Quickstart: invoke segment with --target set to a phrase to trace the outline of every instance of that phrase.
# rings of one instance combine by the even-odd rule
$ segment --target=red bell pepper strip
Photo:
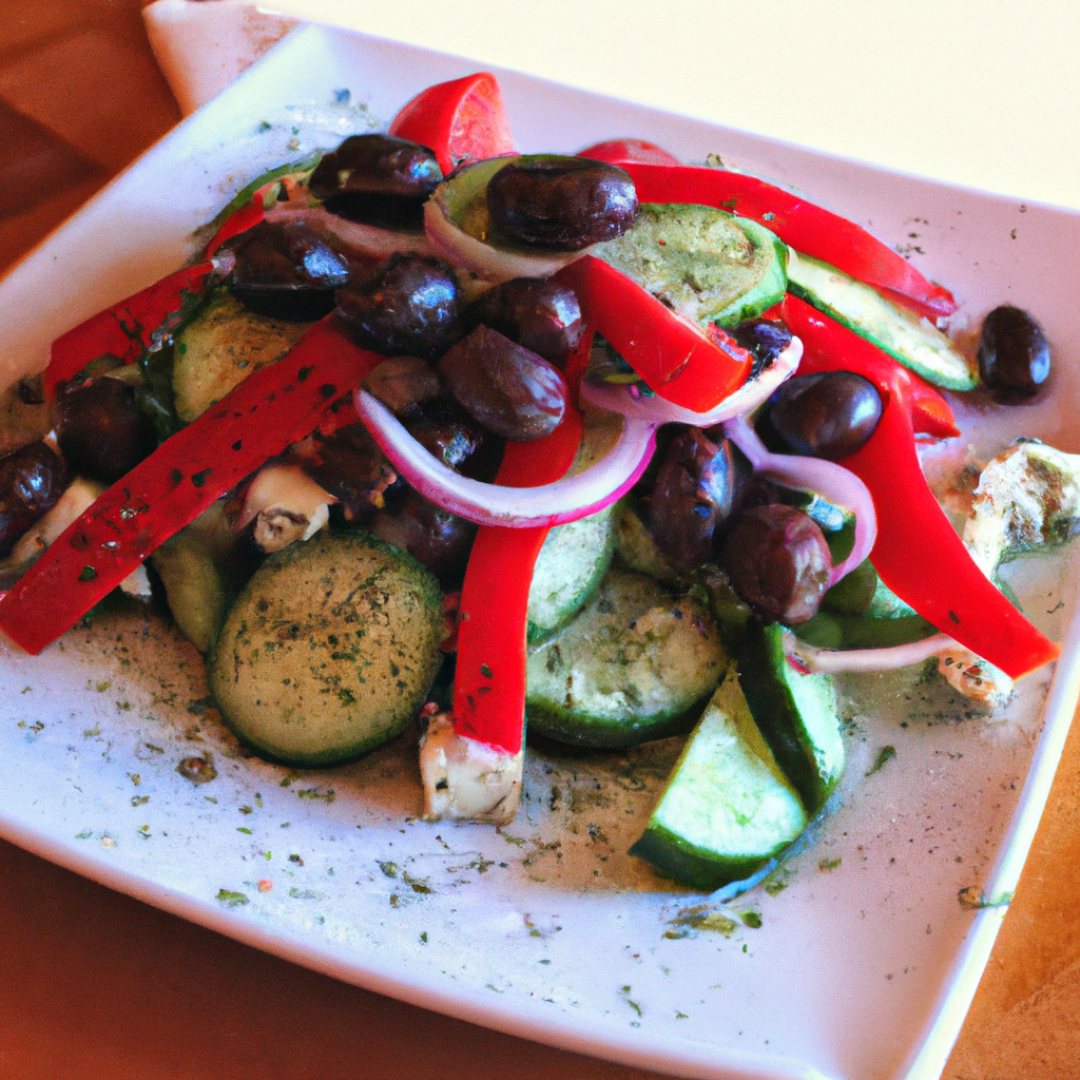
[[[653,143],[638,139],[623,139],[621,140],[610,140],[595,144],[578,152],[577,156],[619,165],[628,162],[666,166],[679,166],[681,163],[675,156]]]
[[[512,755],[522,750],[526,684],[526,629],[528,598],[536,560],[550,527],[516,528],[485,526],[479,529],[470,554],[460,601],[453,707],[454,731],[460,736],[476,740]],[[529,442],[508,442],[495,482],[507,486],[539,486],[562,478],[573,462],[581,441],[582,423],[578,410],[568,406],[561,425],[547,437]],[[593,336],[587,333],[567,364],[566,374],[572,388],[581,380]]]
[[[653,391],[663,398],[688,409],[703,412],[715,407],[746,381],[752,366],[752,356],[716,327],[707,333],[674,313],[648,291],[610,265],[588,254],[563,267],[555,277],[574,290],[582,311],[583,321],[607,340]]]
[[[791,192],[750,175],[714,168],[684,166],[672,167],[626,159],[611,162],[625,168],[633,178],[640,203],[683,203],[713,206],[762,223],[795,250],[827,262],[873,287],[889,291],[891,297],[931,319],[952,314],[958,306],[949,291],[925,278],[911,263],[858,225]]]
[[[335,400],[357,385],[384,358],[354,345],[342,335],[332,314],[309,330],[293,350],[276,363],[256,371],[208,411],[171,438],[108,490],[44,552],[38,561],[0,601],[0,628],[25,650],[35,654],[60,635],[142,563],[151,552],[269,458],[315,429]]]
[[[512,153],[514,146],[500,88],[494,76],[484,72],[434,85],[422,91],[402,107],[388,126],[388,134],[414,141],[434,151],[445,176],[459,165]]]
[[[882,394],[884,411],[872,436],[862,448],[842,461],[870,489],[878,519],[878,536],[870,558],[884,583],[937,628],[1016,679],[1058,657],[1060,649],[1027,621],[975,563],[927,484],[916,452],[913,404],[915,376],[874,346],[796,298],[787,297],[786,316],[788,327],[803,340],[805,350],[799,373],[850,371],[870,379]]]

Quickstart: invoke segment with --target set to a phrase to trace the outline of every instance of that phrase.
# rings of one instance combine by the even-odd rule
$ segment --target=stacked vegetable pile
[[[949,649],[1016,679],[1055,658],[1057,648],[1022,616],[974,559],[929,491],[916,443],[958,434],[943,388],[976,387],[979,372],[936,325],[957,309],[951,294],[858,226],[766,181],[727,169],[685,166],[654,145],[628,140],[598,144],[572,156],[515,154],[497,83],[482,74],[424,90],[381,133],[352,136],[331,153],[276,170],[245,190],[219,219],[201,259],[58,338],[43,383],[56,423],[51,436],[0,462],[20,500],[0,539],[8,590],[0,601],[0,628],[27,651],[39,652],[150,559],[180,626],[207,655],[211,690],[239,737],[274,758],[307,765],[347,760],[396,735],[420,711],[426,723],[421,762],[428,816],[507,822],[518,807],[526,711],[532,731],[581,746],[614,747],[694,731],[637,853],[702,888],[745,876],[787,846],[823,806],[844,765],[829,676],[808,670],[896,664]],[[1018,312],[987,322],[983,380],[1010,394],[1034,393],[1046,378],[1046,349],[1032,320]],[[441,667],[453,672],[446,710],[427,703]],[[904,638],[899,650],[856,650],[876,621],[877,639]]]

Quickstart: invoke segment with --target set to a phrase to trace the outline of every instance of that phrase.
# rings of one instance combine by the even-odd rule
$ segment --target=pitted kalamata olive
[[[56,425],[59,450],[69,468],[83,477],[111,485],[156,449],[157,442],[153,423],[138,406],[134,388],[125,381],[106,376],[78,385],[71,385],[61,390],[56,403]]]
[[[850,372],[828,372],[796,376],[782,385],[770,398],[768,406],[768,422],[787,450],[795,453],[838,461],[852,454],[865,444],[873,433],[881,417],[882,399],[876,387],[864,377]]]
[[[470,325],[485,324],[553,363],[562,364],[568,355],[579,344],[583,331],[581,311],[576,295],[570,288],[550,279],[517,278],[500,284],[484,293],[466,310],[466,320]]]
[[[805,513],[783,503],[751,508],[739,514],[725,537],[721,554],[722,562],[737,593],[758,612],[767,618],[792,625],[807,621],[817,612],[827,587],[832,565],[828,546],[820,527]]]
[[[413,490],[409,490],[399,506],[379,512],[368,527],[373,534],[401,549],[407,551],[431,570],[444,586],[457,585],[463,576],[477,526],[437,506]]]
[[[311,227],[301,222],[261,222],[240,237],[233,247],[235,262],[232,274],[232,291],[248,309],[258,314],[290,321],[314,321],[328,314],[335,306],[334,292],[347,283],[350,271],[348,261],[333,251]]]
[[[417,411],[422,404],[440,396],[443,390],[439,375],[429,362],[417,357],[402,356],[389,358],[376,366],[363,380],[363,387],[398,416]]]
[[[679,570],[690,570],[699,566],[710,557],[715,529],[731,512],[735,482],[735,467],[730,443],[722,439],[718,445],[697,428],[685,428],[670,444],[660,464],[649,502],[649,530],[660,550]]]
[[[361,346],[387,356],[411,355],[429,359],[435,359],[460,337],[462,330],[461,312],[463,307],[459,285],[451,268],[437,260],[412,254],[394,254],[368,274],[354,281],[337,295],[339,313],[349,336]]]
[[[750,353],[754,357],[749,378],[753,378],[770,366],[777,357],[791,344],[792,334],[785,324],[777,320],[755,319],[740,324],[730,331],[736,342]]]
[[[66,478],[64,464],[58,455],[44,442],[38,441],[27,445],[0,459],[0,557],[6,557],[18,539],[48,510],[57,502],[63,492]]]
[[[438,366],[445,383],[455,398],[483,427],[507,439],[519,441],[534,440],[550,434],[560,423],[566,408],[568,388],[559,370],[546,360],[482,324],[444,354]]]
[[[460,412],[460,416],[429,416],[425,408],[418,419],[408,418],[405,423],[409,433],[435,457],[449,467],[472,475],[469,464],[482,447],[486,440],[480,426],[456,403],[447,397],[446,401],[453,405],[455,413]]]
[[[317,436],[301,445],[299,456],[306,471],[322,487],[339,501],[336,509],[349,523],[360,523],[370,519],[382,505],[388,491],[403,485],[365,426],[359,422],[343,427],[329,436]]]
[[[493,229],[506,239],[554,251],[577,251],[596,243],[617,237],[632,225],[637,210],[637,198],[633,181],[626,171],[616,166],[582,158],[553,155],[534,155],[518,158],[498,171],[488,183],[487,204]]]
[[[309,181],[310,191],[325,203],[326,209],[332,213],[349,219],[388,228],[421,228],[423,203],[444,177],[432,150],[412,141],[382,134],[366,134],[348,137],[335,151],[323,157]]]
[[[995,391],[999,402],[1008,403],[1032,397],[1049,377],[1051,365],[1050,350],[1042,328],[1028,313],[1018,308],[1006,305],[995,309],[986,316],[981,329],[978,347],[978,360],[981,379],[985,385]]]

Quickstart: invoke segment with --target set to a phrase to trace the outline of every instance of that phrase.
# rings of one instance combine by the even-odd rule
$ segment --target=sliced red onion
[[[435,253],[426,233],[392,230],[352,221],[330,213],[321,205],[310,206],[298,200],[290,202],[278,202],[266,214],[267,221],[302,221],[320,233],[334,237],[352,251],[359,254],[383,258],[399,252],[429,256]]]
[[[643,395],[633,386],[583,382],[581,392],[583,398],[600,407],[627,417],[658,424],[673,422],[703,428],[710,427],[750,411],[762,403],[787,379],[796,371],[803,352],[802,340],[793,337],[791,344],[776,357],[771,365],[754,380],[746,383],[717,406],[706,412],[699,413],[674,404],[657,395]]]
[[[960,648],[957,642],[947,635],[939,633],[919,641],[889,647],[847,650],[833,650],[816,647],[802,642],[792,633],[786,632],[784,636],[784,648],[790,660],[807,673],[835,674],[849,672],[875,672],[893,670],[921,663],[951,648]]]
[[[805,456],[774,454],[768,451],[743,414],[724,422],[724,433],[745,455],[754,469],[785,487],[816,493],[855,514],[855,534],[853,548],[847,559],[833,568],[829,582],[830,588],[869,557],[875,542],[877,533],[877,520],[872,498],[866,486],[859,478],[836,462]]]
[[[473,274],[482,280],[495,284],[519,278],[549,278],[564,266],[588,253],[589,249],[572,252],[533,253],[496,247],[466,233],[451,221],[437,191],[426,203],[424,213],[427,236],[436,254],[460,269]]]
[[[522,528],[562,524],[588,516],[618,500],[642,476],[655,448],[655,424],[627,418],[611,450],[599,461],[579,473],[549,484],[533,487],[507,487],[485,483],[462,476],[438,460],[410,434],[387,407],[364,390],[355,392],[355,409],[399,474],[426,498],[449,511],[478,524]]]

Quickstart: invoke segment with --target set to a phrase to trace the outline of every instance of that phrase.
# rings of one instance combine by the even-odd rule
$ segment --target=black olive
[[[39,441],[27,445],[0,459],[0,557],[6,557],[18,539],[57,502],[63,492],[66,478],[64,464],[58,455],[45,443]]]
[[[122,380],[106,376],[76,385],[69,385],[60,391],[56,404],[57,439],[60,452],[70,469],[84,477],[111,485],[156,449],[157,441],[153,422],[139,409],[134,388]]]
[[[858,450],[873,434],[882,413],[882,400],[877,388],[862,376],[847,372],[828,372],[797,376],[784,383],[769,399],[767,417],[772,430],[789,452],[839,461]]]
[[[685,428],[670,444],[663,456],[649,501],[649,530],[660,550],[679,570],[691,570],[703,564],[710,556],[715,529],[728,517],[732,510],[736,471],[730,443],[722,438],[717,444],[698,428]]]
[[[439,362],[439,371],[453,396],[483,427],[505,438],[520,441],[530,441],[550,434],[562,420],[568,396],[567,383],[554,365],[486,326],[479,326],[446,353]]]
[[[461,336],[463,305],[459,286],[451,268],[437,260],[412,254],[395,254],[366,275],[355,280],[337,294],[338,309],[348,335],[362,346],[387,356],[408,355],[434,360]]]
[[[433,150],[412,141],[382,134],[368,134],[349,137],[333,152],[324,157],[313,173],[309,183],[311,193],[324,201],[327,211],[347,219],[393,229],[419,229],[422,225],[422,205],[443,177]]]
[[[766,618],[792,625],[807,621],[817,613],[828,585],[832,564],[828,546],[820,527],[805,513],[783,503],[750,508],[738,515],[726,537],[722,549],[722,563],[740,597]]]
[[[1033,397],[1049,377],[1051,365],[1050,349],[1041,326],[1026,312],[1013,306],[1003,305],[993,310],[986,316],[981,329],[978,347],[978,361],[981,379],[986,386],[997,392],[995,396],[1004,404]]]
[[[498,285],[484,293],[466,310],[466,321],[471,326],[483,323],[553,363],[561,364],[580,341],[583,331],[581,311],[576,295],[570,288],[551,279],[518,278]]]
[[[587,159],[554,155],[534,155],[518,158],[495,173],[487,185],[487,202],[492,228],[504,238],[529,245],[556,251],[577,251],[596,243],[616,238],[633,224],[637,208],[637,198],[633,181],[627,172],[615,166]]]
[[[304,222],[262,222],[243,234],[233,246],[235,261],[231,279],[232,291],[248,309],[260,315],[293,321],[314,321],[328,314],[335,306],[335,291],[347,283],[350,271],[348,262],[330,248],[318,233]]]
[[[790,330],[782,322],[764,319],[755,319],[742,323],[729,332],[738,344],[752,354],[753,362],[749,378],[754,378],[762,371],[770,367],[774,360],[791,344],[792,336]]]
[[[444,586],[458,585],[464,573],[477,526],[445,510],[426,499],[414,490],[409,490],[397,508],[380,510],[368,528],[373,534],[401,549],[407,551],[431,570]]]

